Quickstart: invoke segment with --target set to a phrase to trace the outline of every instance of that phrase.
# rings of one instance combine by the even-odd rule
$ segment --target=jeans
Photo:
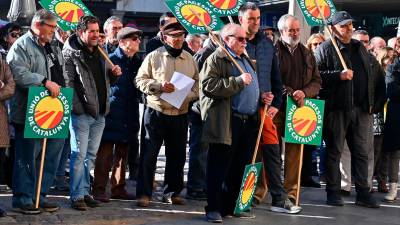
[[[196,113],[192,111],[189,113],[190,127],[189,150],[189,166],[188,175],[187,188],[189,191],[200,190],[205,190],[206,186],[206,181],[205,183],[206,175],[206,169],[207,153],[208,147],[205,143],[201,141],[202,135],[202,128],[203,128],[200,114]]]
[[[71,152],[70,161],[70,196],[72,201],[82,199],[85,195],[89,195],[90,187],[90,171],[94,166],[96,156],[100,143],[105,125],[105,116],[99,115],[96,119],[87,114],[79,115],[71,114],[70,135]]]
[[[69,138],[65,140],[65,144],[64,144],[60,159],[59,165],[57,169],[56,176],[65,176],[65,172],[67,161],[69,157],[71,151],[70,144],[70,138]]]
[[[31,205],[35,203],[37,182],[37,178],[39,174],[41,156],[42,146],[42,139],[28,139],[24,138],[24,125],[15,124],[15,157],[13,175],[13,190],[12,207],[20,207],[24,205]],[[44,202],[47,192],[52,185],[55,177],[56,170],[58,166],[63,145],[64,145],[64,139],[47,139],[45,158],[42,181],[40,202]]]
[[[152,197],[153,183],[155,172],[157,159],[162,143],[165,142],[165,150],[166,160],[164,184],[164,193],[173,193],[173,196],[179,195],[183,188],[184,183],[183,171],[186,158],[186,146],[188,123],[187,114],[172,116],[166,115],[149,107],[145,108],[144,125],[146,134],[144,138],[144,149],[141,149],[140,156],[140,164],[136,191],[138,197],[145,196]]]

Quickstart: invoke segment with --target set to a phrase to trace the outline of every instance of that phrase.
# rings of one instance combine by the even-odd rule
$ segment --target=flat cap
[[[353,22],[354,20],[350,15],[348,12],[344,11],[337,11],[333,16],[331,20],[331,25],[337,25],[335,24],[344,25],[350,22]]]
[[[161,31],[164,35],[173,34],[185,32],[187,31],[185,29],[179,22],[173,21],[170,22],[165,24],[161,29]]]
[[[135,28],[129,27],[125,27],[123,28],[119,31],[117,35],[117,39],[118,41],[122,39],[124,39],[130,37],[135,34],[140,36],[143,32],[140,30]]]

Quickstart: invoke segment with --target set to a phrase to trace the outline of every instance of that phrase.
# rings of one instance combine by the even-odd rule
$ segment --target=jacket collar
[[[161,47],[160,47],[159,51],[161,51],[161,53],[165,56],[170,56],[165,47],[163,46]],[[182,53],[176,58],[187,59],[188,57],[188,55],[186,54],[182,54],[187,51],[184,50],[183,48]]]
[[[353,47],[354,45],[358,50],[361,44],[361,42],[359,42],[359,41],[355,39],[351,39],[350,42],[350,43]],[[345,49],[346,49],[345,43],[344,45],[336,36],[335,38],[336,42],[340,50]]]
[[[223,49],[220,47],[218,47],[215,52],[216,56],[217,57],[225,60],[230,62],[230,59]],[[249,58],[244,54],[242,54],[242,58],[246,59],[252,67],[254,71],[256,71],[256,67],[255,66],[252,62],[250,58]]]

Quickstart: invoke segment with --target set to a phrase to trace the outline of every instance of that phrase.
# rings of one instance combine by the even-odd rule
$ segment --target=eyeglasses
[[[298,29],[285,29],[287,32],[292,33],[299,33],[300,32],[300,28],[296,28]]]
[[[179,33],[175,34],[166,34],[166,36],[168,36],[172,38],[180,38],[184,37],[185,33]]]
[[[315,47],[319,46],[322,42],[317,42],[319,43],[311,43],[311,45],[313,45]]]
[[[47,25],[49,27],[53,29],[56,29],[57,27],[57,25],[52,25],[45,22],[42,22],[43,25]]]
[[[129,38],[133,41],[141,40],[141,37],[139,36],[133,36]]]
[[[241,42],[245,42],[246,40],[246,38],[244,37],[238,37],[234,35],[227,35],[230,37],[234,37],[237,41]]]
[[[17,38],[21,36],[21,34],[22,33],[18,32],[13,31],[15,32],[10,32],[9,35],[13,38]]]

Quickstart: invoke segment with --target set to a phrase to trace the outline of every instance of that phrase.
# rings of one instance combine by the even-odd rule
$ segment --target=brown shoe
[[[72,200],[71,203],[71,208],[81,211],[85,211],[88,210],[88,207],[85,202],[84,199],[79,199],[75,200]]]
[[[150,197],[146,196],[141,196],[137,201],[137,206],[144,207],[148,207],[150,203]]]
[[[186,202],[182,197],[176,196],[172,196],[174,197],[171,197],[172,204],[177,205],[185,205],[186,203]]]
[[[127,192],[121,192],[123,193],[113,194],[112,194],[111,198],[114,199],[129,200],[135,200],[136,198],[137,197],[133,194],[131,194]]]
[[[101,202],[106,203],[110,202],[110,197],[109,199],[106,193],[101,193],[103,194],[99,194],[93,195],[94,200],[100,201]]]

